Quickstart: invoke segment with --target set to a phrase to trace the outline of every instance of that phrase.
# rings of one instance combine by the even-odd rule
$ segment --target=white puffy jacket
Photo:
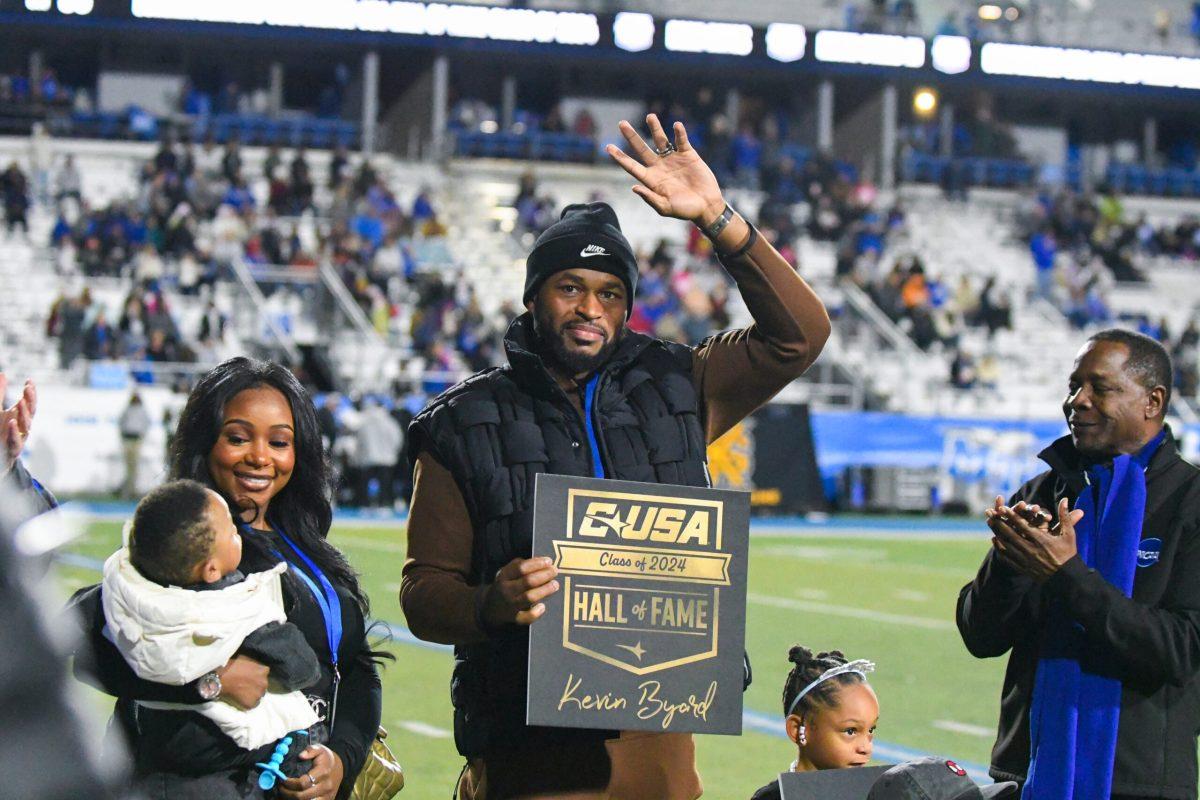
[[[224,665],[238,650],[247,634],[270,622],[285,622],[280,574],[288,568],[283,562],[266,571],[248,575],[244,581],[222,589],[197,591],[172,586],[167,588],[142,576],[130,562],[128,547],[122,547],[105,562],[101,598],[110,637],[136,675],[146,680],[180,686]],[[256,708],[243,710],[221,700],[195,705],[186,705],[139,701],[149,708],[196,711],[210,718],[241,747],[251,750],[274,741],[292,731],[308,728],[319,720],[302,692],[268,691]]]

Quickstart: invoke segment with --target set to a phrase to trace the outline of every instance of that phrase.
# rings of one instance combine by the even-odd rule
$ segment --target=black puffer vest
[[[483,371],[440,395],[411,423],[408,441],[412,459],[426,450],[451,472],[463,496],[474,527],[474,544],[471,574],[474,585],[492,582],[495,573],[515,557],[531,557],[535,476],[540,473],[593,476],[592,449],[585,421],[533,351],[532,317],[526,313],[513,322],[504,340],[509,366]],[[628,331],[599,373],[592,410],[592,429],[607,478],[693,486],[709,486],[700,402],[692,380],[692,350]],[[523,748],[543,740],[547,745],[587,737],[610,737],[612,732],[535,728],[525,726],[527,628],[512,626],[496,632],[486,643],[457,647],[452,689],[457,746],[469,758],[520,744]]]

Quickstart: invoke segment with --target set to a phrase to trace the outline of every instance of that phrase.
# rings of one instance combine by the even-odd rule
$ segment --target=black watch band
[[[712,224],[705,226],[698,226],[706,237],[714,242],[732,220],[735,212],[727,202],[722,213]]]

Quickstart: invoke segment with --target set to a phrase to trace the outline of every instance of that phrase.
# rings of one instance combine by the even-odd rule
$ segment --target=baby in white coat
[[[199,679],[198,690],[207,702],[185,705],[140,701],[139,731],[155,741],[150,749],[169,763],[154,763],[154,769],[180,774],[205,775],[221,770],[250,766],[270,751],[276,741],[290,732],[310,728],[319,719],[300,690],[317,682],[320,674],[319,662],[298,628],[286,622],[281,581],[286,564],[246,576],[240,573],[241,539],[224,498],[196,481],[180,480],[160,486],[142,498],[126,531],[127,543],[106,561],[101,596],[110,637],[138,677],[163,684],[182,685]],[[239,651],[270,666],[270,689],[254,709],[243,709],[220,699],[215,672]]]

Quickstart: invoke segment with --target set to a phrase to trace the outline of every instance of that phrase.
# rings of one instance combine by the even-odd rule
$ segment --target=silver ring
[[[310,787],[315,787],[316,783],[315,779],[311,773],[308,773],[308,777],[310,781]]]
[[[669,142],[664,148],[657,148],[653,151],[659,156],[662,157],[678,151],[673,142]]]

